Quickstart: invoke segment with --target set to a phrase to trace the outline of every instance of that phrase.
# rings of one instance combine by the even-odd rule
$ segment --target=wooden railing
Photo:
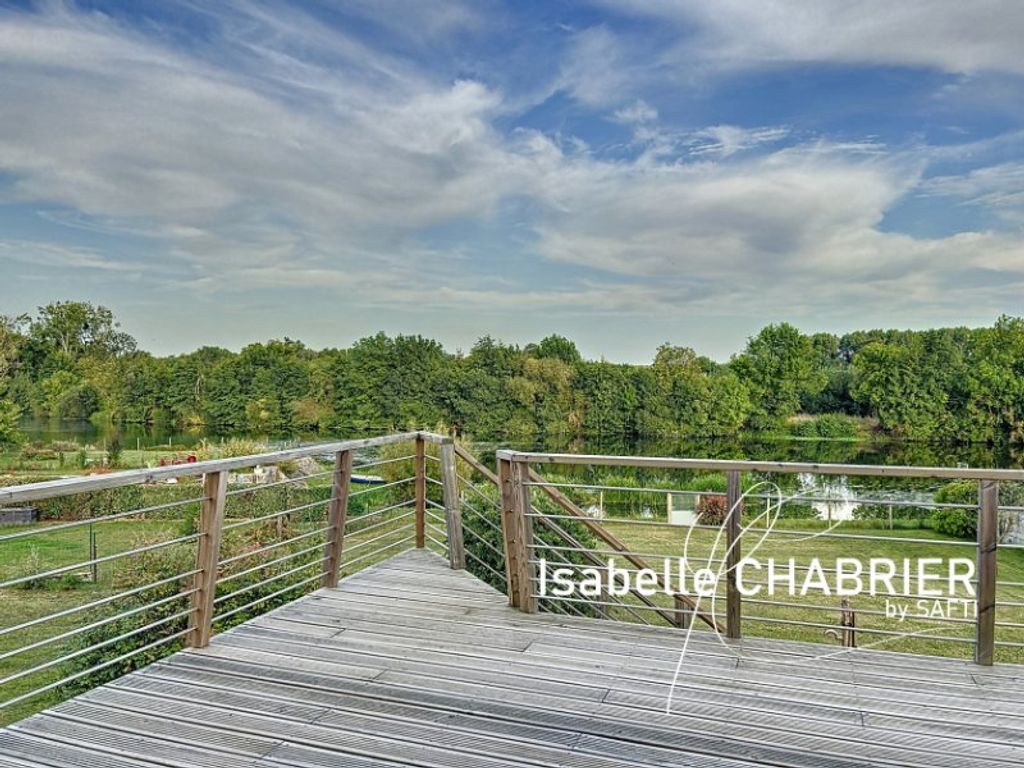
[[[1024,507],[999,506],[999,483],[1024,483],[1024,471],[836,465],[561,454],[497,451],[496,472],[448,437],[426,432],[411,432],[367,439],[342,441],[253,455],[0,488],[0,505],[39,503],[51,506],[50,522],[0,533],[0,719],[46,704],[181,646],[204,648],[216,632],[317,588],[337,586],[340,577],[411,547],[429,548],[507,593],[510,605],[526,612],[556,611],[590,617],[710,629],[735,640],[750,625],[817,632],[820,643],[826,631],[847,641],[901,634],[871,624],[878,611],[869,604],[824,605],[753,599],[739,593],[735,567],[743,554],[742,497],[750,504],[766,497],[744,489],[750,478],[788,475],[964,480],[978,484],[978,503],[932,505],[978,511],[977,541],[829,531],[819,535],[850,544],[971,550],[976,561],[977,618],[937,621],[951,630],[928,639],[972,648],[975,662],[991,665],[998,649],[1022,652],[1024,623],[1024,547],[999,541],[999,512],[1021,515]],[[554,598],[537,592],[539,562],[571,569],[601,568],[612,555],[637,571],[657,570],[656,559],[672,552],[681,531],[719,530],[698,524],[683,528],[667,520],[593,516],[582,499],[604,492],[709,495],[660,484],[657,488],[597,486],[579,478],[581,468],[668,473],[713,473],[724,481],[720,491],[728,513],[721,529],[725,544],[722,610],[680,592],[661,600],[636,590],[584,600]],[[311,459],[320,460],[314,473],[242,486],[233,473]],[[775,609],[842,615],[842,622],[780,616]],[[1008,565],[1011,579],[997,580],[997,559],[1022,556]],[[123,537],[121,527],[159,536],[139,542]],[[90,531],[88,553],[69,537]],[[141,486],[145,491],[123,505],[120,497]],[[797,537],[807,531],[778,529],[772,535]],[[544,471],[557,465],[565,475],[554,479]],[[890,509],[910,502],[887,499]],[[638,539],[657,543],[646,551]]]
[[[744,477],[793,476],[962,481],[977,483],[977,503],[935,503],[851,496],[847,503],[888,505],[889,509],[902,506],[954,509],[977,512],[977,541],[841,532],[839,527],[812,534],[821,541],[872,542],[911,551],[916,547],[947,551],[973,550],[977,617],[932,616],[920,619],[962,629],[970,625],[972,637],[953,634],[937,636],[929,630],[912,635],[929,641],[972,645],[975,663],[991,665],[998,647],[1018,652],[1024,649],[1024,578],[997,580],[997,560],[1000,553],[1017,558],[1010,565],[1024,570],[1024,544],[999,542],[999,512],[1024,517],[1024,507],[999,506],[999,483],[1024,483],[1024,470],[1012,470],[825,464],[540,453],[499,450],[497,455],[510,603],[525,612],[537,612],[539,599],[552,604],[569,601],[538,594],[538,553],[572,553],[598,565],[609,556],[621,556],[637,569],[650,569],[647,556],[669,556],[669,549],[646,555],[611,531],[636,526],[681,530],[666,520],[596,519],[568,496],[568,491],[648,492],[701,497],[702,493],[665,487],[597,486],[573,480],[549,481],[536,468],[558,466],[567,469],[621,468],[662,473],[714,473],[725,478],[725,492],[703,492],[704,497],[718,493],[724,497],[725,519],[720,526],[693,524],[684,528],[724,533],[721,551],[725,611],[698,610],[690,596],[674,594],[675,605],[655,603],[649,598],[635,597],[632,610],[644,610],[678,626],[680,614],[689,612],[730,639],[743,636],[743,620],[835,632],[833,623],[744,614],[744,605],[772,606],[793,611],[814,610],[841,612],[846,622],[858,611],[862,617],[880,616],[882,611],[869,606],[857,610],[841,604],[821,605],[745,598],[740,594],[736,567],[743,555],[742,500],[771,502],[768,493],[743,493]],[[564,546],[534,543],[535,523],[555,531],[560,520],[580,524],[598,543],[585,546],[561,530]],[[847,627],[841,636],[879,638],[879,646],[909,633],[869,626],[863,621],[853,630]],[[766,529],[747,526],[746,533],[798,538],[810,536],[809,530]],[[826,503],[807,493],[784,503]],[[613,608],[605,599],[575,602]],[[1000,629],[1019,638],[1013,641],[996,639]],[[1011,612],[1010,620],[997,618],[997,609]],[[906,599],[925,599],[927,595],[907,594]],[[998,589],[1009,593],[997,602]],[[537,496],[550,503],[543,509]]]
[[[198,649],[207,645],[218,626],[222,628],[321,586],[336,587],[341,576],[413,546],[434,548],[459,569],[465,562],[454,447],[450,438],[424,431],[342,441],[254,455],[64,479],[0,488],[0,505],[63,505],[55,521],[0,533],[0,716],[31,711],[31,700],[42,696],[45,703],[85,686],[92,676],[110,674],[183,645]],[[53,562],[18,555],[26,552],[76,550],[78,531],[100,529],[102,542],[156,526],[160,539]],[[235,472],[279,466],[313,458],[330,458],[330,469],[252,485],[229,482]],[[141,497],[172,492],[174,500],[121,507],[121,496],[139,486]],[[61,587],[59,610],[34,597]],[[395,478],[366,478],[357,472],[390,472]],[[100,576],[86,582],[80,574],[90,571]],[[371,455],[407,446],[396,455]],[[172,535],[192,518],[189,531]]]

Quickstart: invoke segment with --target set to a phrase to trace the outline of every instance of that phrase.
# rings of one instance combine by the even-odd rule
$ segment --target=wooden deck
[[[746,639],[741,661],[705,633],[693,644],[681,677],[673,713],[665,714],[666,697],[681,645],[680,631],[550,615],[526,615],[508,608],[504,596],[426,551],[410,551],[216,637],[206,650],[185,651],[0,731],[0,766],[240,768],[277,766],[491,768],[528,765],[597,768],[652,766],[843,768],[870,766],[985,767],[1024,765],[1024,668],[982,668],[958,661],[865,652],[826,660],[812,658],[822,647]]]

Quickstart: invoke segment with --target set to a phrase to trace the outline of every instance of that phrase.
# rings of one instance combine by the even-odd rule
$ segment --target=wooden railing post
[[[444,504],[450,568],[457,570],[465,569],[465,554],[461,508],[459,494],[454,443],[449,437],[441,443],[439,452],[441,467],[443,500]]]
[[[977,558],[977,613],[975,655],[976,663],[982,665],[992,665],[994,660],[998,531],[998,481],[982,480],[979,484],[979,498],[977,536],[978,545]]]
[[[674,622],[676,626],[683,629],[687,629],[691,626],[694,613],[693,608],[681,599],[679,595],[674,595]]]
[[[538,609],[538,602],[534,594],[535,583],[537,579],[537,567],[529,561],[535,557],[533,527],[533,519],[530,515],[532,509],[530,497],[530,466],[524,462],[512,462],[513,496],[517,504],[516,515],[520,540],[520,560],[523,573],[520,582],[523,594],[519,610],[530,613],[536,613]]]
[[[737,568],[741,558],[740,534],[741,530],[741,476],[739,471],[731,470],[726,473],[727,481],[726,506],[727,510],[726,529],[726,545],[728,549],[726,558],[727,580],[726,631],[727,638],[736,639],[741,638],[741,595],[739,588]]]
[[[415,542],[416,548],[425,548],[426,496],[426,459],[425,440],[421,434],[415,440]]]
[[[194,591],[191,600],[190,632],[187,636],[188,647],[202,648],[207,646],[211,637],[221,538],[226,502],[228,471],[208,472],[203,479],[203,495],[198,523],[197,572],[193,580]]]
[[[532,568],[529,561],[532,555],[532,519],[527,514],[530,508],[528,481],[529,466],[524,463],[511,461],[505,451],[498,451],[499,478],[502,501],[502,528],[505,551],[506,572],[510,604],[524,612],[533,613],[537,611],[537,601],[533,596]]]
[[[324,551],[324,574],[321,586],[331,588],[337,587],[339,581],[347,515],[347,506],[352,473],[353,457],[351,450],[343,450],[336,454],[331,496],[328,511],[328,528]]]

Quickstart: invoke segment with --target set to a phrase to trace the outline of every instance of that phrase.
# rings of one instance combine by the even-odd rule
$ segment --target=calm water
[[[748,437],[705,439],[670,438],[630,440],[613,437],[570,439],[555,436],[535,441],[527,441],[498,438],[473,440],[483,450],[504,447],[565,452],[681,456],[704,458],[721,458],[931,466],[956,466],[1014,468],[1024,467],[1024,448],[1019,446],[945,445],[888,441],[864,442],[817,441]],[[90,422],[26,419],[22,426],[30,440],[48,442],[60,440],[103,447],[117,435],[124,449],[163,445],[190,448],[205,440],[214,442],[234,436],[265,439],[275,443],[285,443],[368,436],[364,431],[330,435],[261,435],[204,428],[185,430],[147,425],[98,425]]]

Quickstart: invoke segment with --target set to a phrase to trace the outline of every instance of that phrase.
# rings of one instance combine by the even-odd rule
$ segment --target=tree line
[[[766,326],[727,362],[719,363],[682,346],[662,345],[649,366],[583,359],[572,340],[555,335],[521,347],[484,336],[467,352],[448,353],[438,342],[418,335],[370,335],[345,348],[314,350],[290,338],[252,344],[237,352],[206,346],[188,354],[160,357],[142,351],[107,308],[82,302],[58,302],[40,308],[34,316],[0,317],[0,440],[15,439],[19,415],[245,429],[265,433],[321,432],[441,426],[469,435],[538,438],[548,435],[730,435],[745,431],[791,431],[811,437],[852,437],[865,425],[900,438],[951,441],[1024,441],[1024,319],[1003,317],[989,328],[947,328],[922,331],[874,330],[844,334],[805,334],[788,323]]]

